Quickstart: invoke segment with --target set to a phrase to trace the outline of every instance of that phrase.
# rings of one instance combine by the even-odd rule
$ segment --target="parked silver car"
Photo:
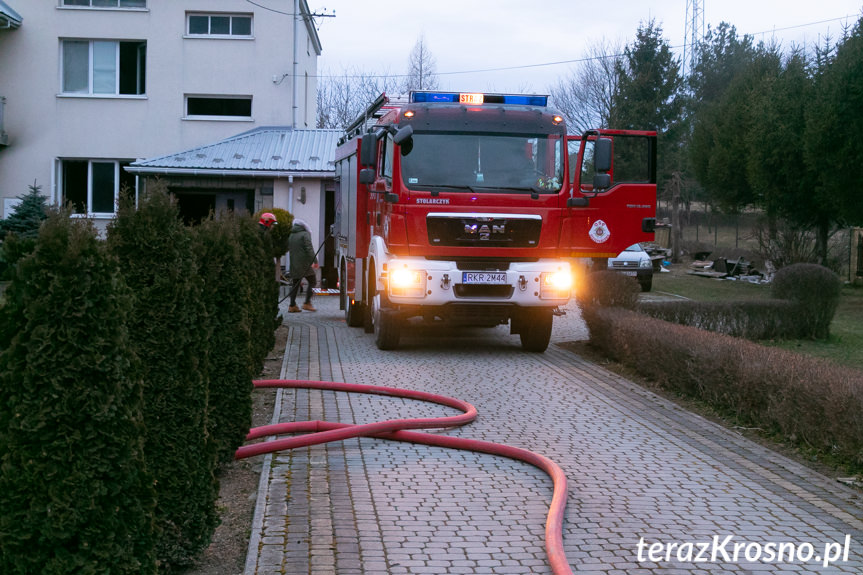
[[[652,286],[653,268],[653,263],[648,253],[644,250],[640,244],[636,243],[628,247],[616,257],[608,259],[608,269],[617,271],[637,278],[643,292],[649,292]]]

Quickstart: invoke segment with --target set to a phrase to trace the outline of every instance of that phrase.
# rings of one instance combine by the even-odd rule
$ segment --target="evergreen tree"
[[[46,206],[46,199],[41,193],[41,187],[34,183],[29,188],[29,193],[18,197],[21,201],[13,210],[8,219],[0,220],[0,241],[9,233],[14,233],[23,238],[35,238],[42,222],[47,218]]]
[[[702,191],[701,196],[707,203],[716,205],[716,200],[713,196],[717,186],[708,181],[707,175],[713,156],[714,139],[721,131],[713,124],[724,119],[716,107],[732,82],[751,62],[755,56],[752,36],[739,37],[735,27],[722,21],[716,29],[709,28],[703,42],[697,48],[696,63],[687,80],[689,91],[687,99],[687,132],[685,138],[686,157],[684,162],[698,182]]]
[[[121,279],[117,262],[107,254],[90,221],[55,213],[43,224],[33,252],[21,258],[15,268],[0,311],[0,507],[0,570],[4,575],[85,573],[111,575],[155,574],[152,514],[155,501],[151,478],[145,470],[143,450],[142,386],[126,328],[133,298]]]
[[[826,261],[829,235],[837,224],[863,225],[863,206],[859,200],[860,178],[860,167],[863,162],[863,144],[860,137],[863,121],[860,112],[863,108],[863,18],[861,18],[846,37],[837,45],[835,52],[828,50],[819,53],[818,65],[815,70],[813,94],[808,112],[805,144],[805,156],[815,176],[811,184],[818,201],[810,213],[810,220],[816,231],[819,256],[822,262]]]
[[[679,143],[682,137],[682,125],[683,99],[681,93],[682,81],[679,62],[674,55],[668,42],[662,38],[662,28],[652,20],[646,25],[640,25],[634,43],[626,47],[623,59],[617,63],[618,83],[609,118],[609,126],[616,129],[657,130],[659,143],[658,158],[658,182],[660,186],[678,166]]]
[[[210,375],[208,405],[208,429],[219,460],[223,462],[231,460],[234,452],[243,442],[251,426],[253,379],[259,373],[253,373],[254,362],[252,357],[253,311],[258,304],[259,294],[253,291],[248,275],[247,260],[241,243],[240,218],[231,213],[221,215],[219,220],[207,220],[195,229],[197,255],[200,262],[204,282],[207,287],[202,294],[212,326],[211,348],[219,351],[210,359]]]
[[[215,507],[218,487],[214,474],[215,462],[214,446],[208,439],[207,342],[211,334],[202,297],[202,285],[189,231],[182,223],[176,203],[162,183],[140,198],[137,210],[132,197],[124,196],[116,219],[108,229],[108,245],[119,260],[126,281],[136,296],[130,324],[131,341],[143,367],[146,430],[145,453],[148,468],[155,478],[157,494],[156,526],[159,531],[157,557],[164,571],[190,563],[196,554],[208,545],[218,520]]]
[[[279,285],[275,280],[276,269],[270,244],[261,234],[256,223],[250,218],[244,218],[239,221],[239,242],[243,251],[245,270],[244,277],[247,283],[246,292],[251,294],[249,304],[251,332],[250,367],[253,377],[257,377],[262,370],[265,359],[275,344],[275,331],[282,321],[279,312]]]
[[[812,87],[805,55],[801,50],[793,50],[787,58],[781,59],[778,48],[774,46],[771,65],[763,71],[761,79],[751,90],[748,105],[751,121],[750,129],[744,138],[746,153],[746,175],[753,193],[753,203],[764,210],[773,229],[776,218],[784,217],[798,225],[804,223],[818,201],[811,187],[813,176],[804,158],[806,119],[806,110]]]

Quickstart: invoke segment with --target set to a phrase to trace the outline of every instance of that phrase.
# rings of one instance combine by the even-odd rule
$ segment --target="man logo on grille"
[[[478,236],[480,240],[490,240],[492,235],[505,235],[505,224],[493,224],[490,226],[487,224],[464,224],[464,233],[467,235],[473,235]]]

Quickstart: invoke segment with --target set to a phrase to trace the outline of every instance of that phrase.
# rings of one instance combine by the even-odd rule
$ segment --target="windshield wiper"
[[[434,191],[443,189],[446,190],[455,190],[460,191],[469,190],[473,190],[472,186],[465,185],[449,185],[427,184],[423,184],[421,188],[413,188],[414,190],[419,191]]]
[[[495,190],[525,192],[531,192],[532,194],[549,193],[556,193],[561,190],[554,190],[540,187],[540,186],[533,185],[531,186],[511,186],[479,187],[471,187],[471,189]]]

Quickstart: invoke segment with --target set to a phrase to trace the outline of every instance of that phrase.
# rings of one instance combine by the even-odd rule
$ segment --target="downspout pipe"
[[[301,17],[300,10],[300,0],[294,0],[293,39],[293,54],[292,77],[292,128],[296,130],[298,123],[298,85],[299,77],[298,73],[299,69],[298,61],[299,53],[299,22]]]

